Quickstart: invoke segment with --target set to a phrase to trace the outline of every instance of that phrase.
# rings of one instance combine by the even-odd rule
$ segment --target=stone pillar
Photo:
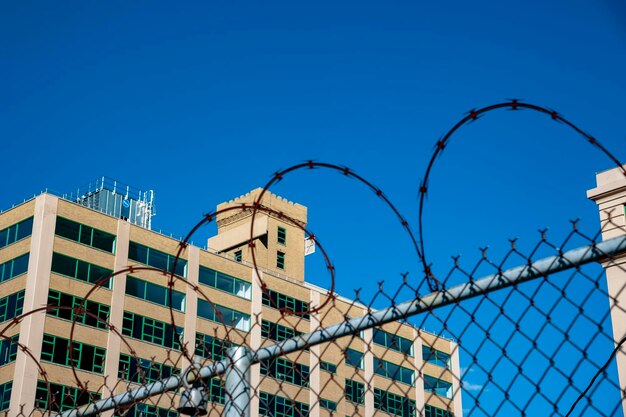
[[[50,276],[58,202],[58,198],[47,194],[42,194],[36,198],[35,202],[33,228],[31,238],[30,251],[23,309],[25,313],[46,305],[50,281]],[[17,416],[23,404],[23,414],[27,416],[32,414],[34,407],[37,381],[39,377],[39,369],[34,360],[19,349],[16,358],[10,405],[9,417]],[[19,342],[27,347],[38,362],[41,358],[41,351],[46,314],[42,311],[28,316],[22,321],[20,326]]]
[[[602,234],[603,240],[626,234],[625,210],[626,200],[626,178],[620,170],[616,168],[596,175],[597,188],[587,191],[587,197],[597,203],[599,209]],[[626,336],[626,255],[608,261],[603,264],[606,272],[608,292],[614,342],[617,343]],[[616,356],[621,393],[623,414],[626,415],[626,346],[622,346]]]

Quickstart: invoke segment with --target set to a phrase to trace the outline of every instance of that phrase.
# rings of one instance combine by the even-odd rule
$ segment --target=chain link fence
[[[626,356],[623,350],[626,320],[622,282],[626,284],[626,233],[622,219],[604,218],[603,231],[611,230],[612,238],[603,240],[601,233],[584,234],[574,221],[567,237],[555,238],[542,231],[535,247],[523,250],[514,239],[502,259],[492,259],[486,249],[474,264],[455,259],[447,274],[434,274],[426,260],[421,225],[426,180],[421,188],[420,237],[415,239],[408,224],[379,189],[347,168],[324,163],[308,162],[277,173],[263,191],[295,169],[327,168],[359,181],[386,202],[410,236],[424,267],[423,276],[401,275],[396,282],[382,282],[367,298],[358,291],[353,299],[334,293],[334,267],[314,234],[288,215],[260,204],[262,195],[252,204],[240,204],[206,216],[181,243],[171,268],[130,266],[103,277],[82,297],[50,297],[46,306],[11,317],[4,313],[5,324],[0,325],[0,366],[20,360],[36,362],[38,374],[34,405],[24,404],[5,412],[8,416],[144,416],[174,417],[181,414],[238,416],[263,415],[280,417],[355,416],[443,417],[458,416],[623,416]],[[318,244],[332,280],[328,289],[290,285],[287,280],[258,267],[252,235],[249,245],[257,280],[246,284],[216,272],[214,286],[221,279],[230,292],[253,302],[250,316],[223,306],[197,283],[175,274],[180,256],[186,254],[190,237],[203,224],[214,221],[227,211],[252,215],[251,234],[256,213],[265,213],[299,228]],[[113,324],[114,309],[106,310],[98,303],[98,292],[106,291],[110,279],[130,274],[147,276],[169,289],[161,303],[169,312],[157,319],[118,313],[120,325]],[[17,339],[19,326],[38,314],[71,320],[66,329],[69,339],[44,334],[44,349],[39,357]],[[439,142],[426,174],[454,131],[488,111],[501,108],[537,110],[583,133],[554,111],[514,101],[473,111]],[[198,313],[214,324],[189,334],[183,331],[185,315],[179,294],[193,293]],[[107,345],[93,328],[118,335],[119,363],[111,364],[105,351],[95,345]],[[0,384],[0,408],[7,408],[12,389]],[[64,375],[51,377],[50,364],[65,366]],[[584,138],[617,161],[588,134]],[[146,341],[160,348],[146,348]],[[152,289],[144,287],[146,298]]]

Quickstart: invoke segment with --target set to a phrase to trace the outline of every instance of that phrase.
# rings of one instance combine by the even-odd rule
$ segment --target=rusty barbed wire
[[[595,139],[551,109],[513,100],[471,111],[438,141],[420,189],[418,241],[405,219],[381,190],[349,168],[324,162],[307,161],[276,172],[253,201],[206,214],[178,244],[171,269],[131,265],[99,278],[75,307],[47,305],[16,316],[0,331],[0,341],[9,340],[34,361],[46,383],[48,393],[44,413],[63,411],[66,403],[55,399],[43,364],[27,348],[5,334],[29,316],[62,310],[70,311],[72,317],[68,343],[69,363],[76,385],[83,394],[73,402],[93,403],[108,390],[112,399],[121,390],[131,396],[131,387],[147,386],[170,376],[181,380],[179,364],[213,364],[225,358],[225,348],[241,342],[250,350],[275,346],[304,334],[339,323],[350,324],[354,318],[371,314],[381,305],[396,308],[399,298],[408,292],[417,303],[423,303],[422,322],[396,321],[317,344],[306,344],[299,350],[283,349],[278,356],[260,362],[253,399],[261,414],[294,417],[308,416],[312,410],[327,409],[332,415],[340,404],[344,413],[364,416],[374,410],[404,417],[445,417],[460,412],[464,415],[536,415],[534,401],[551,409],[552,415],[571,416],[582,399],[588,398],[584,411],[604,416],[613,415],[620,405],[608,410],[595,405],[591,397],[600,395],[591,389],[598,380],[619,394],[620,387],[606,370],[625,340],[616,341],[606,327],[612,311],[591,311],[584,306],[588,299],[611,300],[611,309],[623,309],[605,287],[603,269],[593,277],[581,264],[565,279],[562,274],[540,276],[536,281],[517,284],[494,293],[481,291],[481,298],[457,299],[449,290],[452,284],[459,283],[474,288],[479,270],[493,270],[493,283],[502,278],[505,265],[517,258],[531,269],[538,253],[549,251],[562,258],[565,248],[577,239],[587,242],[588,251],[597,250],[600,234],[588,236],[580,232],[577,221],[572,221],[572,230],[560,244],[554,244],[543,229],[537,244],[525,256],[517,240],[510,240],[510,249],[499,263],[490,259],[487,248],[482,248],[478,262],[469,269],[462,268],[459,258],[453,259],[454,266],[445,276],[436,278],[426,259],[422,222],[428,180],[435,161],[447,145],[454,132],[488,112],[499,109],[527,109],[550,115],[551,119],[567,125],[610,158],[626,176],[626,171],[615,157]],[[413,281],[404,273],[398,288],[389,292],[381,281],[370,302],[365,302],[358,291],[352,301],[335,295],[335,268],[317,237],[297,220],[283,212],[261,205],[262,199],[271,187],[292,172],[317,168],[332,170],[363,184],[387,205],[409,235],[425,274],[424,281]],[[227,212],[250,214],[251,220],[249,246],[256,279],[262,292],[278,315],[255,316],[247,334],[240,334],[203,289],[175,273],[191,238],[199,228]],[[279,305],[269,294],[272,285],[266,281],[255,256],[254,223],[258,212],[273,216],[298,228],[315,242],[322,252],[330,278],[330,288],[302,311]],[[167,277],[167,306],[172,334],[179,349],[167,349],[152,357],[149,366],[133,347],[133,337],[127,337],[109,321],[85,309],[91,297],[115,276],[143,272]],[[118,367],[117,382],[107,386],[107,374],[97,393],[89,391],[89,381],[83,381],[73,358],[78,345],[74,333],[81,316],[89,316],[119,338],[129,353],[129,369],[122,374]],[[206,352],[205,338],[199,346],[197,327],[194,346],[188,346],[178,328],[173,307],[174,285],[178,281],[209,304],[220,327],[213,328],[214,339],[223,340]],[[164,391],[150,399],[116,406],[116,415],[173,417],[179,393]],[[198,382],[209,394],[211,411],[222,414],[222,406],[228,402],[221,375]],[[459,351],[466,355],[466,368],[481,372],[487,379],[475,395],[460,372]],[[598,356],[608,357],[607,361],[595,360],[590,353],[598,351],[593,340],[583,342],[576,324],[580,319],[597,329],[594,337],[604,344]],[[575,357],[575,371],[558,363],[557,358],[565,345]],[[578,300],[568,291],[573,282],[591,286],[584,300]],[[571,310],[572,323],[560,323],[557,311],[562,299]],[[526,365],[531,357],[546,364],[538,375]],[[543,345],[542,334],[554,331],[558,346]],[[526,385],[527,400],[516,397],[517,380]],[[459,409],[462,393],[473,405],[466,413]],[[536,329],[521,326],[530,315],[537,315]],[[421,282],[426,282],[435,297],[421,296]],[[558,302],[551,304],[542,292],[559,295]],[[252,346],[252,331],[261,335],[259,346]],[[504,363],[514,372],[507,375],[500,370]],[[422,330],[434,324],[439,330],[434,332]],[[519,352],[516,343],[523,343],[528,350]],[[437,297],[449,298],[444,304],[436,304]],[[609,217],[609,223],[618,228],[624,227]],[[575,373],[586,368],[592,369],[580,376]],[[613,256],[606,255],[605,263],[614,261]],[[514,329],[509,335],[500,328]],[[617,345],[607,351],[606,344]],[[334,364],[323,360],[333,358]]]

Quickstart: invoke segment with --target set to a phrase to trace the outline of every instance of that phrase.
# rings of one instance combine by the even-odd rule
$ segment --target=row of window
[[[452,385],[451,383],[428,375],[424,375],[424,391],[432,393],[451,399],[452,397]]]
[[[328,372],[332,374],[336,374],[337,370],[337,365],[325,361],[321,361],[320,364],[320,368],[323,372],[324,371]]]
[[[179,417],[179,413],[172,409],[168,409],[159,407],[144,403],[136,403],[129,408],[123,411],[123,416],[126,417]]]
[[[309,417],[309,405],[283,397],[265,392],[262,391],[259,396],[260,400],[259,405],[259,415],[277,417]]]
[[[446,368],[446,369],[450,369],[450,358],[451,358],[450,354],[440,351],[428,346],[422,346],[422,351],[423,361],[431,363],[438,366]]]
[[[176,374],[180,374],[180,369],[175,367],[152,361],[147,359],[139,358],[126,354],[121,354],[119,359],[118,378],[142,384],[153,382],[166,378]]]
[[[295,337],[303,333],[295,330],[295,329],[265,320],[262,320],[261,337],[279,342]]]
[[[200,266],[199,273],[199,282],[216,289],[250,300],[251,298],[251,283],[231,276],[207,267]]]
[[[308,387],[310,369],[309,366],[290,361],[283,358],[277,358],[267,361],[261,362],[260,369],[261,375],[265,375],[276,379],[284,381],[303,387]]]
[[[58,216],[56,220],[55,234],[57,235],[91,247],[105,251],[113,254],[115,250],[115,235],[99,230],[89,226],[66,219]]]
[[[354,403],[360,404],[364,404],[365,386],[364,384],[350,379],[345,379],[345,387],[344,394],[345,398]]]
[[[15,335],[10,339],[0,339],[0,366],[2,366],[12,362],[16,360],[18,345],[16,342],[19,336]]]
[[[103,278],[112,274],[112,270],[96,265],[55,252],[53,253],[51,270],[55,273],[79,280],[94,284],[101,280]],[[102,282],[102,286],[105,288],[111,288],[111,279]]]
[[[166,287],[161,286],[141,279],[130,276],[128,276],[126,282],[126,294],[132,296],[167,307],[171,306],[174,309],[183,312],[185,311],[185,293],[171,289],[171,295],[170,290]]]
[[[350,348],[346,348],[344,352],[345,358],[345,363],[350,366],[361,369],[364,369],[364,354],[356,350]]]
[[[250,315],[216,304],[212,304],[202,299],[198,299],[197,314],[200,317],[219,323],[231,326],[243,331],[250,331]]]
[[[44,333],[41,357],[42,360],[66,366],[71,366],[72,364],[79,369],[86,371],[98,373],[103,373],[106,354],[106,349],[90,345],[85,343],[74,341],[70,350],[70,340],[61,337],[45,334]]]
[[[398,395],[378,388],[374,388],[374,407],[378,410],[402,417],[415,417],[416,413],[416,402],[404,396]]]
[[[83,310],[91,314],[79,313],[74,309],[50,309],[46,314],[56,317],[72,321],[92,327],[105,330],[107,329],[107,323],[110,312],[110,306],[89,300],[86,301],[82,298],[54,290],[50,290],[48,296],[47,304],[53,306],[62,306],[76,308],[82,306]]]
[[[374,372],[377,374],[387,378],[410,385],[413,385],[414,381],[414,371],[408,368],[406,368],[388,361],[374,357]]]
[[[309,314],[301,314],[309,311],[309,307],[308,303],[269,289],[264,289],[262,296],[262,304],[276,309],[289,311],[297,314],[306,320],[309,320]]]
[[[25,289],[14,293],[0,299],[0,323],[9,320],[22,314],[24,301]]]
[[[11,393],[12,391],[12,381],[11,381],[1,384],[0,385],[0,411],[7,410],[9,409]]]
[[[337,409],[337,403],[333,401],[322,398],[320,398],[320,407],[328,410],[332,412],[336,411]]]
[[[406,338],[404,338],[392,333],[390,333],[378,328],[373,328],[373,341],[377,344],[389,349],[404,353],[408,355],[413,356],[413,341]]]
[[[179,258],[175,265],[176,257],[141,244],[130,241],[129,246],[128,259],[151,266],[155,268],[164,270],[170,272],[174,271],[175,274],[181,277],[187,277],[187,261],[183,259]]]
[[[0,283],[7,281],[11,279],[27,272],[28,268],[29,257],[29,253],[26,253],[17,257],[0,264]]]
[[[442,409],[426,404],[425,407],[425,412],[424,417],[454,417],[453,413],[447,410]]]
[[[204,358],[210,359],[214,361],[218,361],[224,359],[226,356],[226,352],[229,348],[237,346],[231,342],[197,332],[196,335],[196,345],[195,354]]]
[[[170,324],[124,310],[123,319],[123,323],[122,334],[133,338],[165,347],[177,350],[179,349],[179,344],[174,331],[174,327]],[[177,327],[177,334],[182,336],[183,328]]]
[[[32,233],[33,217],[31,217],[4,229],[0,230],[0,249],[16,242],[31,235]]]
[[[35,403],[36,408],[57,412],[72,409],[77,407],[100,399],[101,395],[98,393],[82,391],[78,388],[52,383],[48,384],[40,379],[37,383]]]

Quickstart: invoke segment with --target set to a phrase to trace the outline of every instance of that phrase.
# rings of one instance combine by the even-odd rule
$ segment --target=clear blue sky
[[[624,115],[626,111],[626,6],[618,0],[592,1],[566,0],[547,2],[533,0],[524,2],[322,2],[306,5],[289,2],[218,2],[187,4],[107,2],[7,3],[0,6],[0,144],[4,177],[0,208],[6,208],[47,187],[64,193],[104,175],[156,192],[158,211],[154,226],[179,237],[218,203],[263,185],[275,170],[309,159],[345,164],[381,187],[415,227],[417,223],[417,190],[435,141],[470,109],[514,98],[554,108],[603,142],[619,158],[626,161]],[[563,240],[571,219],[581,217],[583,229],[592,235],[598,228],[596,206],[585,198],[585,191],[594,186],[594,173],[611,167],[611,162],[565,127],[535,113],[499,111],[461,130],[435,167],[425,215],[427,249],[438,272],[450,268],[449,256],[462,253],[471,265],[479,256],[478,248],[489,244],[495,256],[507,250],[507,238],[519,236],[521,248],[530,249],[538,239],[537,229],[549,226],[555,241]],[[350,296],[356,286],[373,291],[380,279],[397,288],[399,273],[409,271],[417,280],[421,269],[401,228],[380,202],[355,183],[336,174],[318,171],[298,173],[286,179],[272,191],[308,206],[311,229],[320,237],[337,267],[340,293]],[[327,286],[320,256],[312,257],[307,268],[309,281]],[[213,233],[206,229],[200,240]]]

